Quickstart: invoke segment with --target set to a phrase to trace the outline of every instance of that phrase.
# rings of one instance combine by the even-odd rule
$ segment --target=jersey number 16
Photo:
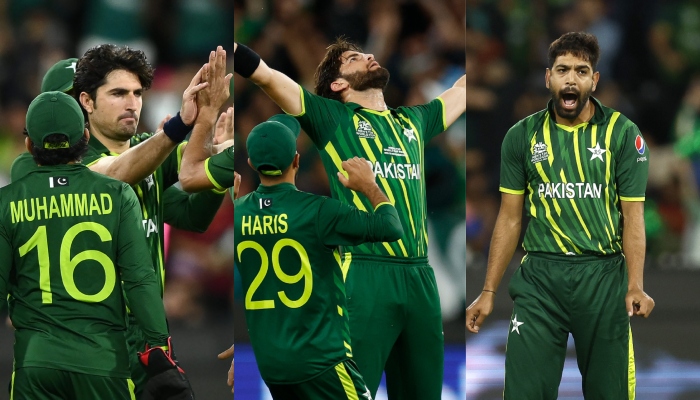
[[[107,254],[97,250],[85,250],[71,258],[71,246],[77,235],[83,232],[92,232],[98,235],[102,242],[112,241],[112,236],[107,228],[99,223],[91,222],[83,222],[74,225],[66,231],[61,243],[59,261],[62,282],[68,294],[76,300],[93,303],[100,302],[108,298],[113,291],[116,283],[116,274],[113,262]],[[50,275],[50,266],[48,240],[45,225],[38,227],[36,231],[28,241],[19,248],[19,256],[23,257],[36,247],[38,253],[39,273],[39,285],[42,292],[42,303],[49,304],[53,302]],[[87,260],[94,260],[104,268],[105,282],[101,290],[94,294],[85,294],[77,288],[74,278],[74,273],[78,264]]]

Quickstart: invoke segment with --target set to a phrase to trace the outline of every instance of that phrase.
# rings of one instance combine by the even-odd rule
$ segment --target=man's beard
[[[390,76],[389,71],[385,68],[381,67],[374,70],[370,70],[366,72],[360,71],[354,73],[340,76],[349,82],[350,88],[356,91],[362,91],[370,89],[379,89],[384,90],[388,83]]]
[[[566,87],[558,92],[556,92],[550,87],[550,91],[554,104],[555,111],[559,117],[572,121],[578,117],[587,103],[592,93],[592,88],[588,90],[581,92],[578,90],[570,87]],[[572,98],[576,95],[576,105],[574,109],[566,109],[563,105],[563,100],[567,98]]]

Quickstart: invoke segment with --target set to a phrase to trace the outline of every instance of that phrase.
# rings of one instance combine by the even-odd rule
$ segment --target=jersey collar
[[[120,154],[112,152],[102,143],[94,136],[91,135],[88,143],[89,147],[95,150],[99,153],[113,156],[117,156]],[[134,146],[137,143],[134,143],[134,136],[130,140],[130,148]]]
[[[606,116],[601,103],[595,97],[591,96],[590,99],[595,107],[594,115],[587,123],[596,125],[604,123],[606,119]],[[547,105],[547,108],[549,112],[549,115],[553,123],[556,124],[556,120],[554,108],[553,104],[553,100],[550,99]]]
[[[349,103],[343,103],[354,112],[356,112],[359,110],[363,110],[370,113],[380,115],[392,114],[395,113],[395,109],[392,108],[387,106],[387,110],[383,111],[378,111],[366,108],[356,103],[352,102],[347,102]]]
[[[276,185],[267,186],[260,184],[256,191],[260,193],[274,193],[287,191],[298,190],[294,184],[284,182]]]

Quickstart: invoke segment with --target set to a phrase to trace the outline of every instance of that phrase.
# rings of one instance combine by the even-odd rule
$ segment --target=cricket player
[[[55,91],[42,93],[30,105],[26,116],[28,133],[27,146],[38,166],[25,176],[0,190],[0,298],[5,299],[10,293],[9,310],[15,329],[14,362],[10,399],[48,400],[53,399],[134,399],[133,384],[130,379],[129,352],[126,343],[126,313],[122,291],[130,301],[132,314],[141,326],[145,340],[151,348],[138,356],[156,384],[152,388],[158,392],[178,393],[180,399],[192,398],[187,381],[171,357],[170,341],[158,284],[141,229],[141,219],[137,197],[128,185],[90,170],[79,162],[87,150],[89,135],[81,108],[70,95]]]
[[[649,150],[637,126],[619,112],[605,106],[592,96],[600,77],[596,67],[600,55],[597,38],[589,33],[569,32],[556,39],[549,47],[549,66],[545,74],[545,83],[552,96],[547,108],[520,121],[509,130],[502,145],[500,190],[502,194],[501,206],[492,239],[483,291],[467,310],[467,329],[475,334],[493,308],[493,302],[500,282],[519,240],[523,206],[530,219],[523,244],[527,253],[511,280],[509,290],[514,306],[507,342],[504,399],[523,400],[557,399],[569,333],[574,337],[579,368],[583,378],[583,394],[586,399],[635,399],[635,363],[629,319],[634,315],[648,317],[655,303],[643,290],[643,271],[645,251],[644,204],[649,162]]]
[[[372,399],[353,360],[353,349],[349,332],[344,279],[347,271],[342,264],[338,246],[357,245],[364,242],[392,242],[401,237],[402,229],[397,212],[376,183],[374,174],[367,160],[355,158],[342,162],[343,169],[336,178],[345,186],[362,194],[370,202],[372,213],[362,211],[337,200],[298,191],[294,185],[300,157],[296,152],[296,139],[300,131],[299,123],[291,116],[277,115],[256,126],[249,135],[246,143],[249,156],[249,165],[259,173],[261,184],[255,191],[234,201],[235,211],[236,258],[245,292],[246,317],[252,345],[261,374],[275,400]]]
[[[186,146],[185,138],[194,123],[197,113],[195,93],[208,85],[200,82],[201,71],[196,75],[183,95],[183,104],[180,112],[166,123],[163,129],[155,134],[136,134],[142,106],[142,93],[150,87],[153,77],[153,70],[142,51],[111,45],[101,45],[88,50],[77,64],[73,84],[74,95],[83,108],[91,135],[88,151],[82,162],[94,171],[103,173],[131,184],[138,198],[142,215],[142,227],[150,249],[151,258],[162,293],[164,289],[164,253],[163,224],[167,223],[176,228],[199,232],[205,231],[218,211],[225,191],[207,191],[190,195],[173,186],[177,182],[179,163],[182,153]],[[134,318],[130,315],[128,339],[130,348],[132,373],[137,399],[141,399],[148,379],[146,372],[136,358],[136,351],[142,351],[145,345],[144,336]],[[11,175],[14,181],[33,168],[22,155],[13,164]],[[134,183],[134,171],[139,171],[139,176]],[[105,160],[107,164],[104,169],[99,167]],[[130,157],[129,163],[124,163],[126,156]],[[119,167],[117,172],[113,169],[115,165]]]
[[[344,247],[344,268],[348,269],[347,280],[348,311],[355,359],[374,397],[385,369],[388,395],[392,399],[411,399],[432,400],[441,398],[444,364],[444,345],[439,296],[432,268],[428,263],[428,245],[424,166],[424,150],[427,142],[450,126],[466,109],[466,76],[461,77],[452,87],[427,104],[409,107],[390,108],[385,104],[383,91],[389,79],[389,72],[378,64],[372,54],[364,54],[358,46],[341,38],[330,46],[316,71],[315,94],[311,93],[280,72],[269,68],[253,50],[240,44],[234,44],[234,71],[257,85],[287,113],[295,117],[318,149],[329,179],[332,197],[361,210],[371,210],[370,203],[339,183],[334,176],[343,169],[340,161],[358,156],[368,159],[391,203],[396,206],[403,229],[402,237],[396,242],[368,243]]]

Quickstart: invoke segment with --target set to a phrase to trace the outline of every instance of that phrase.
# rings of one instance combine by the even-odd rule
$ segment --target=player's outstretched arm
[[[245,78],[250,80],[258,86],[285,112],[292,115],[297,115],[302,113],[303,107],[299,85],[286,75],[269,67],[254,51],[245,46],[234,42],[234,71]]]
[[[458,79],[452,87],[444,92],[439,96],[444,101],[445,107],[445,119],[446,127],[448,127],[458,119],[466,110],[466,75],[464,75]]]
[[[628,201],[620,200],[623,217],[623,230],[622,244],[628,271],[628,291],[625,300],[629,317],[636,315],[647,318],[655,306],[654,300],[644,292],[643,283],[643,273],[646,243],[644,220],[644,201]]]
[[[202,109],[196,123],[186,149],[182,157],[178,179],[183,189],[189,193],[212,189],[221,189],[225,187],[230,187],[233,183],[232,179],[227,181],[214,183],[210,177],[207,163],[222,164],[230,165],[230,169],[233,169],[233,159],[226,155],[220,155],[222,149],[216,149],[211,139],[212,129],[216,132],[223,130],[228,131],[233,135],[234,108],[230,106],[227,111],[220,115],[215,125],[212,121],[211,112],[206,109]],[[230,147],[234,145],[233,140],[224,142]],[[216,120],[216,110],[213,115]]]
[[[466,326],[471,333],[478,333],[480,326],[488,315],[492,312],[495,295],[498,287],[517,246],[521,230],[522,214],[524,195],[520,194],[514,194],[502,193],[501,205],[491,241],[485,282],[481,293],[468,308]]]
[[[155,134],[147,140],[129,149],[117,157],[103,157],[88,166],[92,170],[132,185],[136,184],[152,174],[165,160],[176,146],[181,143],[189,132],[197,114],[196,105],[194,99],[197,93],[208,86],[208,82],[202,82],[202,68],[198,71],[183,94],[183,107],[176,117],[171,118],[167,117],[161,122],[161,126]]]

